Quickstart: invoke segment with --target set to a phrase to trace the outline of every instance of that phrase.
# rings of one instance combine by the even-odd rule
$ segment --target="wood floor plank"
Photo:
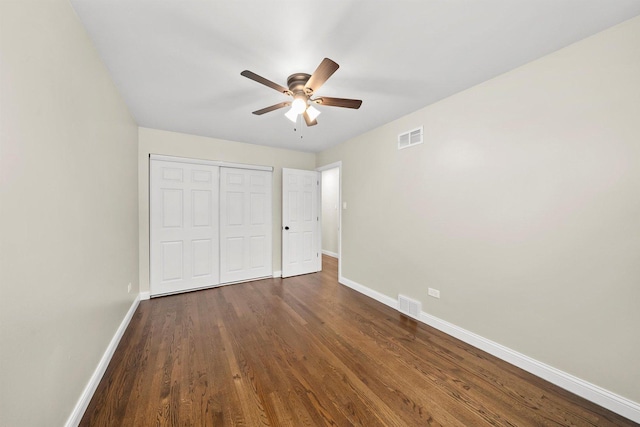
[[[154,299],[140,303],[81,422],[82,426],[375,426],[630,426],[638,425],[441,332],[398,313],[392,309],[337,283],[337,261],[323,256],[323,272],[284,279],[270,279]]]

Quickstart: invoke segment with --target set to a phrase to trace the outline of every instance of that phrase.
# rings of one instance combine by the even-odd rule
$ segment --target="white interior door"
[[[244,281],[264,277],[271,277],[273,273],[272,260],[272,172],[268,171],[221,167],[220,172],[220,271],[221,283]]]
[[[283,197],[282,220],[282,277],[287,277],[320,271],[321,267],[320,248],[320,228],[318,206],[319,172],[283,168],[283,184],[282,193]]]
[[[208,287],[219,284],[218,219],[218,182],[219,166],[201,165],[167,161],[150,160],[150,295],[161,295]]]

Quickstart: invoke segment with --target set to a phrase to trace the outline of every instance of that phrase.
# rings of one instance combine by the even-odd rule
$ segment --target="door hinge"
[[[319,257],[319,253],[317,253],[317,257]]]

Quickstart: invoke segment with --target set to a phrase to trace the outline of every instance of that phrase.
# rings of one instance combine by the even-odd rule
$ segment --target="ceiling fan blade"
[[[286,94],[289,92],[288,89],[263,77],[256,74],[248,70],[244,70],[241,75],[264,85],[274,89],[282,93]]]
[[[327,97],[323,97],[314,100],[318,105],[339,107],[356,109],[360,108],[361,104],[362,104],[362,100],[350,99],[339,98]]]
[[[283,102],[258,110],[255,111],[251,114],[260,115],[261,115],[278,109],[286,107],[291,105],[291,103],[289,102]]]
[[[326,81],[340,66],[329,58],[324,58],[323,60],[306,83],[305,88],[311,89],[314,92],[318,92],[317,91]]]
[[[313,120],[313,122],[309,116],[307,111],[306,110],[303,114],[304,119],[308,127],[309,126],[313,126],[318,124],[317,120]]]

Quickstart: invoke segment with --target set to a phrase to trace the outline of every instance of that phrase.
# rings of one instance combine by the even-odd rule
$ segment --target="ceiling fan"
[[[279,103],[253,112],[257,116],[285,107],[291,106],[290,110],[285,114],[291,121],[296,122],[298,115],[302,114],[308,127],[318,124],[316,119],[320,112],[310,104],[356,109],[362,105],[362,100],[328,97],[322,97],[312,98],[317,91],[339,67],[337,63],[325,57],[312,75],[304,73],[296,73],[289,76],[287,80],[288,89],[250,71],[244,70],[241,75],[278,91],[293,98],[293,100]]]

